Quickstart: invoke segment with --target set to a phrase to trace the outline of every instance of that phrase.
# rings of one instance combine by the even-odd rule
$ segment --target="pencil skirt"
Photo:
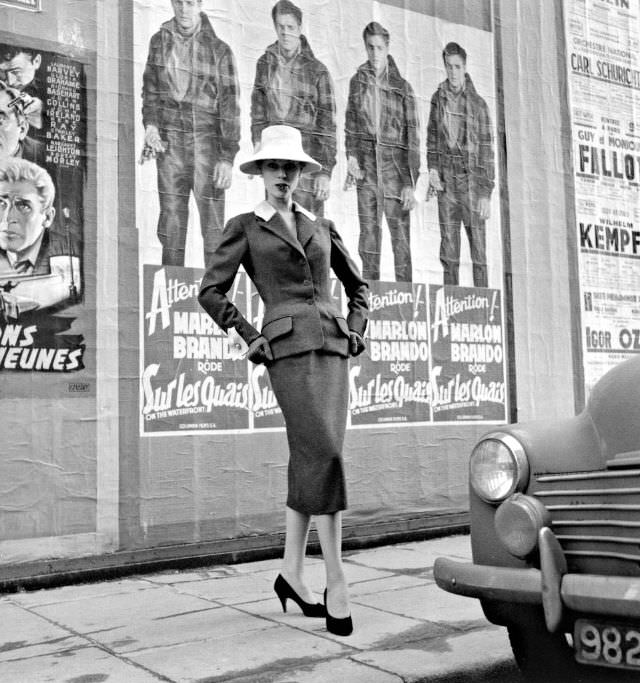
[[[331,514],[347,508],[346,489],[342,454],[348,407],[348,359],[341,356],[320,351],[313,351],[280,359],[269,365],[271,383],[285,420],[289,449],[287,506],[301,513],[311,515]]]

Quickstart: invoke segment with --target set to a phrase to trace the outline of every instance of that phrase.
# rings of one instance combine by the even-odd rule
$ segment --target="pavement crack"
[[[213,605],[215,606],[194,610],[190,610],[182,612],[175,613],[167,615],[163,615],[158,617],[154,617],[151,621],[161,621],[183,616],[205,612],[208,612],[214,609],[220,609],[219,605]]]
[[[65,651],[56,654],[62,655],[75,649],[84,649],[89,646],[94,647],[125,663],[154,677],[158,680],[167,683],[177,683],[172,679],[167,677],[115,651],[111,648],[85,634],[79,632],[64,624],[39,613],[35,609],[20,605],[16,605],[21,609],[53,625],[86,642],[87,646],[71,648]],[[43,654],[31,658],[36,658],[40,656],[47,656]],[[112,629],[104,629],[100,631],[107,631]]]

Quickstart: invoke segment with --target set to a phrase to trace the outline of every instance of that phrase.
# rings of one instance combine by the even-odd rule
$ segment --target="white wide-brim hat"
[[[303,166],[302,171],[307,172],[321,170],[322,166],[310,156],[303,151],[302,140],[299,129],[286,125],[271,125],[262,130],[260,141],[251,157],[239,165],[240,171],[252,175],[260,175],[260,167],[258,162],[270,159],[279,160],[288,160],[300,162]]]

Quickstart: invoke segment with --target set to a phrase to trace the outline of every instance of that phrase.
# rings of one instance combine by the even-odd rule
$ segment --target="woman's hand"
[[[249,360],[256,364],[264,364],[273,360],[273,355],[268,340],[263,336],[261,335],[252,341],[248,348],[247,356]]]
[[[366,348],[365,343],[361,335],[351,329],[349,337],[349,347],[350,355],[355,357],[361,354]]]

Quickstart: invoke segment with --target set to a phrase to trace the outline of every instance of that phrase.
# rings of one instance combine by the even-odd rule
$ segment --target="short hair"
[[[0,80],[0,93],[6,92],[9,98],[9,107],[13,112],[19,125],[28,120],[24,110],[27,103],[21,91],[8,85],[5,81]]]
[[[465,50],[458,43],[454,42],[450,42],[445,45],[442,54],[442,59],[446,62],[446,56],[452,56],[457,55],[461,57],[462,61],[466,64],[467,58],[467,54]]]
[[[33,184],[42,201],[45,210],[50,208],[53,204],[55,197],[55,187],[50,175],[45,169],[34,163],[18,157],[10,157],[0,163],[0,182],[18,182],[25,181]]]
[[[374,21],[366,25],[363,31],[363,40],[366,44],[367,36],[382,36],[388,46],[390,38],[389,31],[385,28],[379,23]]]
[[[32,61],[39,53],[39,51],[29,48],[4,43],[0,43],[0,62],[10,61],[18,55],[23,53],[29,56]]]
[[[289,0],[278,0],[274,6],[273,6],[271,14],[274,25],[275,25],[277,16],[288,14],[293,15],[299,25],[302,25],[302,10]]]

